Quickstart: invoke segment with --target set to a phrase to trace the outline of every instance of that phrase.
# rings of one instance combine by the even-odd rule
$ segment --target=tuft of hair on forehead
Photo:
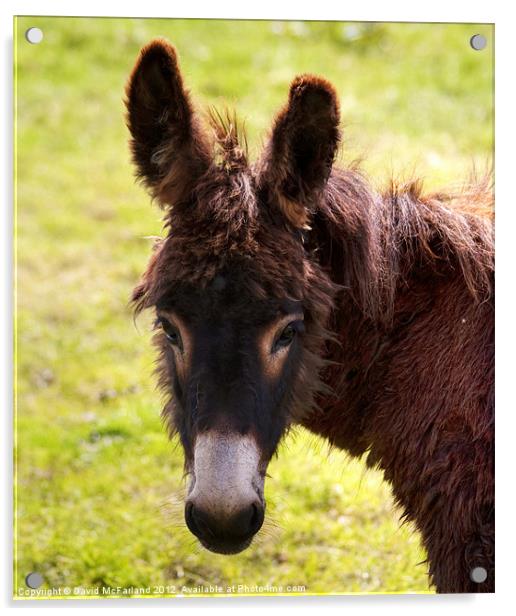
[[[240,171],[246,168],[248,164],[248,145],[244,122],[240,121],[237,116],[236,111],[226,108],[221,111],[211,105],[206,112],[209,127],[212,129],[215,147],[215,160],[218,165],[226,171],[230,173],[236,171]]]

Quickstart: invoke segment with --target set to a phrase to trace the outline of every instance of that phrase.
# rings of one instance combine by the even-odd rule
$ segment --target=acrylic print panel
[[[489,171],[493,155],[493,26],[472,24],[293,22],[19,17],[15,22],[16,119],[16,223],[15,598],[289,594],[482,592],[494,589],[492,189]],[[26,37],[28,28],[40,28],[43,40],[31,44]]]

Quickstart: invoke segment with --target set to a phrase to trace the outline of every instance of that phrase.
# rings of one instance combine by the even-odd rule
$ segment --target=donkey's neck
[[[335,282],[342,286],[331,325],[339,340],[338,344],[329,344],[328,357],[333,363],[324,371],[323,380],[335,392],[318,400],[319,408],[303,422],[311,430],[324,436],[337,446],[359,455],[370,449],[372,462],[384,466],[385,447],[395,448],[403,435],[399,429],[381,435],[377,430],[378,420],[386,414],[402,422],[404,413],[426,413],[426,403],[442,404],[442,386],[439,392],[431,381],[432,370],[428,367],[437,359],[452,370],[456,352],[476,339],[484,339],[488,348],[490,343],[488,323],[492,315],[491,292],[493,265],[493,241],[490,221],[478,212],[489,207],[491,196],[486,187],[478,187],[468,195],[477,208],[477,213],[462,208],[464,196],[439,195],[424,197],[417,182],[400,189],[392,187],[384,196],[372,191],[360,174],[353,170],[333,172],[313,226],[313,236],[319,260]],[[428,392],[427,400],[419,400],[409,393],[415,387]],[[468,397],[466,381],[454,384],[455,389]],[[471,361],[479,365],[471,346]],[[442,381],[442,375],[434,374],[435,383]],[[419,404],[415,411],[408,407]]]

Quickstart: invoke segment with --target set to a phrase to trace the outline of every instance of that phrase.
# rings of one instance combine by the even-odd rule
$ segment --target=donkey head
[[[264,521],[264,479],[269,462],[287,428],[313,409],[315,397],[322,387],[319,376],[335,288],[309,247],[310,223],[330,172],[339,139],[339,112],[335,93],[330,83],[312,76],[300,76],[292,83],[288,101],[277,117],[259,162],[250,166],[235,121],[212,114],[209,131],[203,128],[183,84],[175,50],[164,40],[155,40],[142,50],[127,86],[127,108],[133,158],[138,175],[164,210],[167,235],[157,246],[133,298],[137,309],[152,308],[156,315],[156,344],[160,352],[160,383],[168,398],[162,414],[170,431],[179,435],[185,454],[185,467],[189,480],[185,511],[186,524],[206,548],[221,553],[237,553],[248,546]]]

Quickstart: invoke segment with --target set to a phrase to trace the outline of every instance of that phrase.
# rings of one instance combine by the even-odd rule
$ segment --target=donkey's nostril
[[[185,519],[187,526],[192,533],[196,536],[203,539],[207,539],[214,536],[216,533],[217,523],[216,519],[207,512],[193,505],[194,504],[190,502],[185,505]]]
[[[194,535],[199,536],[200,534],[200,530],[197,524],[196,517],[194,514],[194,506],[192,502],[187,502],[185,506],[185,520],[188,528]]]
[[[236,537],[246,538],[255,534],[260,528],[263,522],[263,507],[254,503],[249,506],[242,509],[231,517],[227,522],[228,529],[233,537],[238,538]]]

